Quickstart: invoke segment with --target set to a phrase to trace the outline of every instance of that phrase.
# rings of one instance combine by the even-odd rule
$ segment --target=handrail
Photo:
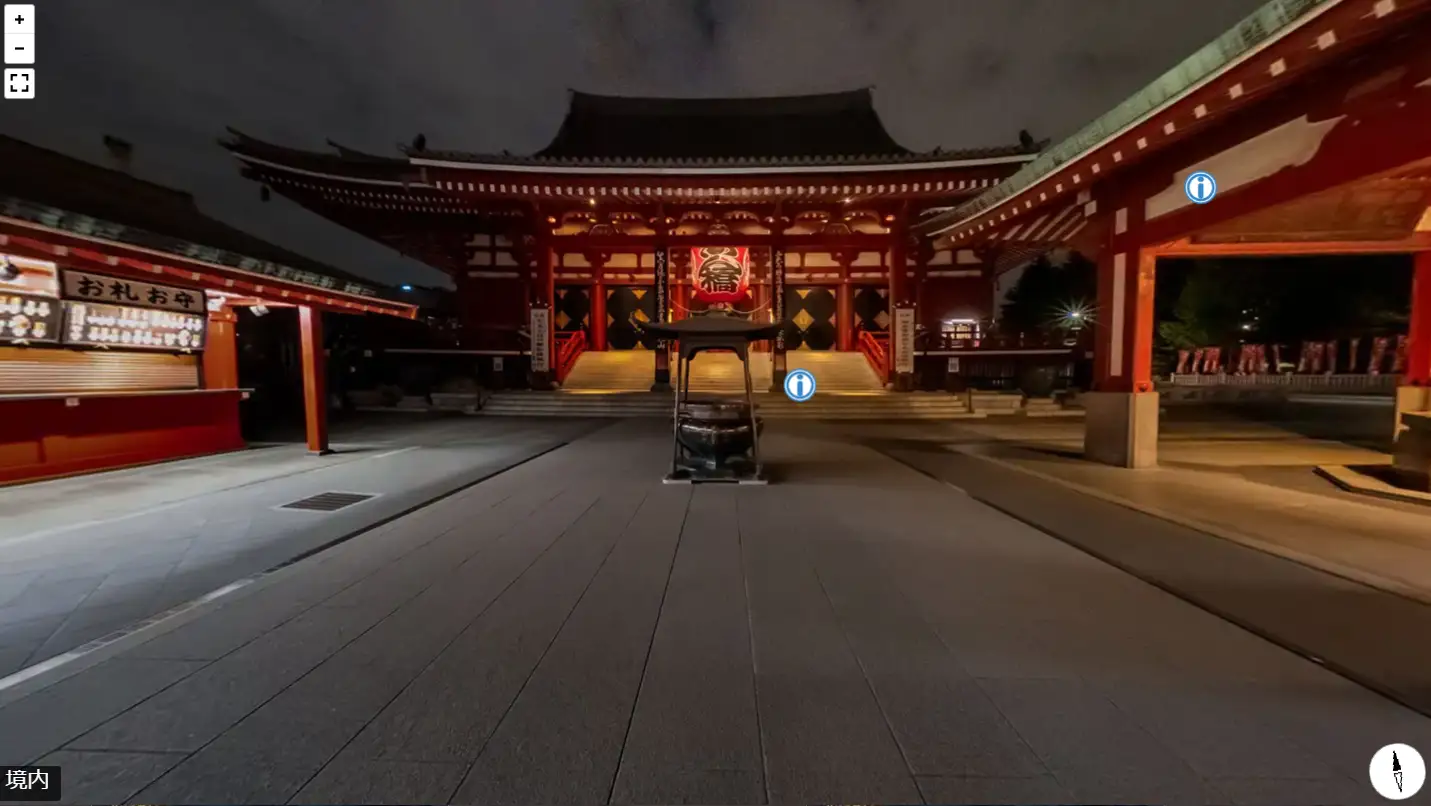
[[[583,329],[564,333],[556,333],[555,340],[558,345],[556,367],[556,380],[560,382],[564,381],[580,356],[586,349],[586,333]]]
[[[882,382],[887,381],[889,376],[888,350],[887,346],[888,334],[874,334],[861,328],[858,332],[859,350],[865,357]]]

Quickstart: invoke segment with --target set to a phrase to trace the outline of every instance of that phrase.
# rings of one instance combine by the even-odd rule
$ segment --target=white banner
[[[543,307],[533,307],[530,312],[531,360],[531,370],[535,373],[545,373],[550,371],[551,361],[551,335],[550,331],[551,309]]]
[[[162,285],[70,270],[62,272],[62,294],[63,298],[131,307],[154,308],[206,315],[207,311],[205,292],[201,290]]]
[[[896,373],[914,373],[915,312],[913,307],[897,307],[895,311],[894,326],[892,330],[894,368]]]

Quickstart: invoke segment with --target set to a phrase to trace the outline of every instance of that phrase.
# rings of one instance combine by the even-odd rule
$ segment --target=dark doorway
[[[615,350],[654,349],[655,340],[638,333],[632,322],[641,323],[654,321],[656,317],[655,286],[614,286],[607,290],[607,309],[608,317],[607,338],[608,348]]]
[[[802,349],[826,351],[834,349],[838,336],[836,325],[837,302],[834,288],[819,286],[787,287],[785,291],[786,343],[788,349]]]

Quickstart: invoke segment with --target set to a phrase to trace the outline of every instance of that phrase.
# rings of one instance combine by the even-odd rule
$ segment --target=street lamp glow
[[[406,292],[408,291],[412,291],[412,286],[409,284],[404,284],[400,286],[401,290]]]

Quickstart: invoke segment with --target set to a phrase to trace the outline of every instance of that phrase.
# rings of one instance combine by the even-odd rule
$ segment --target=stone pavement
[[[1388,463],[1388,455],[1333,440],[1308,438],[1272,425],[1242,422],[1187,423],[1175,421],[1163,430],[1159,468],[1132,473],[1083,461],[1078,424],[961,425],[936,441],[995,456],[1019,468],[1042,474],[1140,510],[1431,604],[1431,508],[1349,493],[1314,475],[1316,466],[1326,464],[1371,465]]]
[[[580,422],[547,420],[490,422],[477,419],[410,420],[372,418],[335,434],[335,455],[310,457],[301,445],[267,446],[237,453],[0,489],[0,678],[345,536],[551,448],[595,426]],[[375,494],[372,500],[332,513],[279,510],[280,505],[327,490]]]
[[[212,803],[793,803],[912,802],[1373,803],[1366,765],[1376,748],[1395,740],[1431,749],[1431,721],[825,427],[772,425],[765,448],[780,481],[764,488],[662,486],[669,445],[661,424],[629,422],[604,429],[277,572],[190,621],[154,625],[0,708],[0,760],[61,764],[71,802]]]
[[[1431,512],[1396,508],[1258,484],[1234,474],[1168,469],[1127,471],[984,439],[959,428],[940,433],[886,425],[871,439],[891,455],[995,507],[1340,672],[1424,713],[1431,714],[1431,647],[1420,639],[1403,640],[1399,637],[1431,635],[1431,592],[1425,587],[1431,556]]]

